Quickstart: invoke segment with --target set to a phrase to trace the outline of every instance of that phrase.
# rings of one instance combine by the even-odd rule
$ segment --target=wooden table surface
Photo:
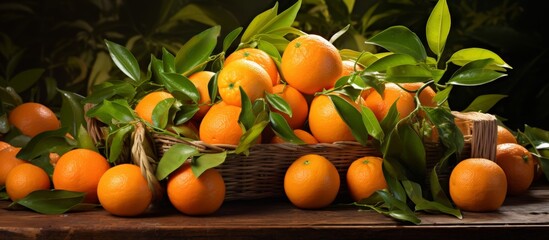
[[[463,219],[439,214],[435,215],[421,214],[422,223],[418,225],[404,224],[372,211],[359,211],[356,207],[336,206],[320,210],[298,210],[285,200],[255,200],[226,202],[219,211],[213,215],[204,217],[192,217],[181,214],[169,206],[165,206],[140,217],[134,218],[115,217],[100,208],[96,210],[55,215],[43,215],[29,211],[16,211],[4,209],[9,205],[10,201],[0,201],[0,240],[9,239],[469,239],[549,239],[549,187],[532,188],[526,195],[518,197],[509,197],[499,211],[488,213],[477,213],[463,212]]]

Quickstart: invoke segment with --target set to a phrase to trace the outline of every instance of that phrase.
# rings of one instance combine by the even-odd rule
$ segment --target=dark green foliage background
[[[42,102],[59,110],[61,97],[45,90],[53,84],[60,89],[86,95],[90,92],[92,68],[100,53],[107,53],[104,38],[128,46],[145,69],[152,55],[159,56],[163,47],[174,52],[191,37],[214,24],[221,25],[221,38],[238,26],[247,26],[254,16],[274,5],[276,1],[218,0],[176,0],[154,1],[136,0],[128,1],[84,0],[80,1],[60,0],[23,0],[15,1],[4,0],[0,4],[0,86],[7,87],[9,78],[22,71],[33,68],[45,68],[45,73],[33,87],[21,93],[24,100]],[[449,101],[452,110],[463,110],[479,94],[502,94],[509,95],[489,111],[503,119],[505,124],[514,130],[522,129],[525,124],[549,130],[549,94],[547,34],[543,27],[548,20],[547,14],[538,2],[523,0],[466,0],[462,1],[448,0],[452,21],[452,26],[446,49],[448,55],[459,49],[470,47],[480,47],[494,51],[513,67],[508,76],[488,84],[473,88],[455,87]],[[380,50],[366,45],[361,41],[390,26],[399,25],[407,26],[425,42],[425,25],[436,0],[397,0],[391,1],[357,0],[350,15],[341,0],[304,0],[296,21],[297,27],[308,33],[318,34],[328,38],[350,23],[350,31],[335,43],[338,48],[375,51]],[[279,12],[292,5],[296,1],[280,0]],[[103,69],[112,77],[119,77],[116,67]],[[195,6],[181,17],[176,15],[182,8]],[[373,9],[370,16],[365,14]],[[20,51],[20,60],[16,57]]]

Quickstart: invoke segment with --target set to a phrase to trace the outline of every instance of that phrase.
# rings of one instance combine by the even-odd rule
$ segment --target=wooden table
[[[191,217],[181,214],[169,206],[165,206],[144,216],[136,218],[123,218],[113,216],[101,209],[90,211],[69,213],[60,215],[43,215],[29,211],[12,211],[4,209],[10,201],[0,201],[0,240],[11,239],[383,239],[522,239],[526,240],[539,239],[549,239],[549,186],[531,189],[528,194],[518,197],[509,197],[499,211],[490,213],[475,213],[465,212],[462,220],[450,216],[421,214],[422,223],[418,225],[403,224],[392,219],[371,211],[357,211],[356,207],[336,206],[321,210],[301,210],[295,208],[285,200],[258,200],[226,202],[218,212],[211,216],[203,217]]]

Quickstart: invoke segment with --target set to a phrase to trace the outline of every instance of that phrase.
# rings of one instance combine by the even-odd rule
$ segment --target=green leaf
[[[284,49],[287,45],[288,42],[285,42],[283,46],[278,47],[268,41],[266,41],[262,39],[258,41],[258,49],[262,50],[271,56],[275,62],[276,63],[280,64],[281,60],[281,56],[279,50],[280,48]]]
[[[219,72],[216,72],[212,77],[208,83],[208,92],[212,103],[215,103],[217,98],[218,98],[218,78]]]
[[[72,209],[84,201],[85,193],[62,190],[38,190],[31,193],[25,197],[10,204],[10,207],[17,204],[23,206],[39,213],[55,215],[64,213]]]
[[[80,125],[80,126],[77,133],[77,137],[76,137],[78,141],[78,148],[83,148],[92,150],[98,152],[98,150],[93,140],[87,130],[83,125]]]
[[[292,110],[289,104],[281,97],[277,94],[266,93],[266,99],[270,106],[279,111],[286,114],[291,117],[292,117]]]
[[[453,85],[448,85],[446,88],[440,91],[438,91],[433,99],[437,104],[437,105],[441,105],[442,103],[446,102],[449,97],[451,91],[453,87]]]
[[[261,30],[261,32],[268,32],[276,30],[280,28],[289,27],[293,24],[301,6],[301,0],[298,0],[298,1],[281,13],[279,14],[268,22]]]
[[[241,137],[239,141],[239,143],[235,151],[236,154],[244,153],[248,156],[248,150],[255,142],[256,144],[258,138],[262,133],[265,127],[269,124],[269,120],[267,120],[256,123],[248,129],[246,131]]]
[[[38,158],[32,159],[31,163],[43,169],[48,175],[48,176],[52,176],[54,168],[54,167],[50,162],[50,153],[45,153],[41,155]]]
[[[241,106],[241,111],[239,117],[239,122],[243,124],[243,125],[246,130],[252,127],[255,120],[255,116],[254,116],[252,104],[249,98],[246,93],[242,87],[243,86],[239,86],[242,108]]]
[[[361,113],[362,121],[368,132],[373,138],[378,140],[383,141],[384,137],[384,133],[381,127],[381,126],[372,110],[371,111],[368,107],[362,106],[361,107]]]
[[[451,25],[451,19],[450,14],[446,0],[439,0],[432,11],[427,22],[426,29],[426,35],[427,41],[431,51],[437,55],[440,58],[444,49],[448,35],[450,31]]]
[[[139,65],[135,57],[129,50],[122,46],[116,43],[112,42],[108,40],[104,40],[109,51],[110,56],[117,67],[127,76],[131,79],[135,81],[139,81],[141,76]]]
[[[168,149],[163,155],[158,164],[155,174],[156,178],[160,181],[164,179],[169,176],[172,172],[176,170],[180,167],[190,158],[199,154],[199,151],[195,148],[189,145],[185,144],[175,144]]]
[[[333,44],[336,40],[348,31],[350,27],[350,24],[347,24],[344,28],[340,30],[333,35],[332,36],[329,41],[329,42]]]
[[[418,61],[424,61],[427,57],[425,49],[418,36],[413,32],[404,26],[394,26],[388,28],[377,34],[371,37],[366,43],[380,46],[394,53],[398,53],[405,54],[409,55],[413,57]]]
[[[223,52],[226,52],[236,39],[243,29],[242,27],[238,27],[225,36],[223,43]]]
[[[168,124],[169,118],[169,111],[175,102],[175,98],[168,98],[159,102],[154,108],[152,114],[152,120],[153,126],[161,129],[165,129],[166,125]]]
[[[469,69],[461,71],[456,71],[454,75],[450,78],[447,84],[463,86],[477,86],[489,83],[503,77],[507,76],[507,74],[502,73],[495,71],[487,69],[473,68],[474,69]],[[465,67],[468,65],[464,66]]]
[[[176,72],[187,76],[193,73],[190,71],[196,68],[196,67],[204,64],[208,59],[214,50],[217,43],[217,39],[220,34],[220,26],[214,26],[194,36],[185,43],[180,49],[177,53],[175,57],[175,68]]]
[[[456,217],[462,220],[462,215],[460,210],[450,207],[449,207],[437,202],[427,200],[427,199],[423,198],[421,187],[418,183],[411,181],[407,180],[403,180],[402,183],[410,199],[414,202],[416,211],[425,211],[429,213],[445,213]]]
[[[134,130],[134,129],[133,125],[125,125],[113,131],[109,134],[106,141],[107,141],[107,151],[106,151],[108,154],[107,158],[111,164],[117,161],[125,147],[124,142],[125,144],[128,134],[131,134]]]
[[[41,68],[35,68],[33,69],[26,70],[24,71],[19,73],[9,80],[9,86],[13,88],[15,92],[20,93],[28,89],[36,84],[41,77],[45,71],[45,69]]]
[[[285,119],[282,115],[276,112],[269,112],[269,120],[271,124],[271,126],[276,135],[282,138],[285,142],[289,142],[297,144],[304,144],[303,140],[299,139],[295,134]]]
[[[448,61],[460,66],[464,66],[469,63],[475,61],[485,59],[493,59],[493,62],[491,62],[490,66],[513,69],[512,67],[505,62],[500,56],[493,52],[489,50],[480,48],[465,48],[467,49],[462,49],[454,53]]]
[[[428,118],[433,124],[437,129],[439,137],[444,146],[445,146],[452,151],[457,153],[461,153],[464,145],[464,138],[462,133],[459,129],[455,124],[453,114],[448,110],[441,108],[424,108],[425,111]]]
[[[24,146],[21,149],[17,155],[18,158],[27,160],[31,160],[39,156],[44,154],[48,154],[51,152],[59,152],[63,153],[75,147],[71,145],[66,141],[65,136],[67,129],[65,128],[61,128],[56,130],[43,132],[30,139],[30,141]]]
[[[447,162],[444,157],[440,161],[436,163],[431,172],[429,176],[430,190],[432,197],[434,201],[449,207],[452,207],[452,203],[444,191],[449,189],[447,188],[443,188],[441,185],[439,175],[439,169],[447,168],[448,166]]]
[[[184,105],[180,106],[178,111],[177,111],[173,120],[174,125],[180,125],[192,119],[192,118],[199,110],[199,106],[195,104],[191,104],[193,105]]]
[[[82,104],[84,97],[76,93],[60,90],[58,88],[58,92],[62,95],[62,101],[60,119],[62,127],[66,127],[68,129],[68,133],[72,136],[77,137],[80,126],[86,124],[84,117],[85,115]]]
[[[176,98],[184,102],[188,101],[192,101],[194,103],[198,103],[200,99],[200,95],[195,85],[186,77],[180,74],[174,73],[160,72],[159,75],[160,82],[165,85],[169,92],[173,94],[175,98]]]
[[[387,81],[399,83],[416,82],[424,82],[429,80],[433,78],[432,72],[422,66],[410,65],[401,65],[399,66],[395,66],[387,69],[386,78]]]
[[[136,92],[134,86],[127,82],[119,81],[110,81],[102,86],[93,89],[92,93],[86,97],[83,101],[87,103],[92,103],[97,104],[101,103],[104,99],[110,99],[116,96],[119,96],[125,99],[130,100],[135,96]]]
[[[226,150],[222,152],[218,153],[210,153],[204,154],[195,159],[191,162],[191,167],[192,171],[196,178],[199,178],[202,173],[209,169],[214,168],[222,164],[225,161],[227,154]]]
[[[261,29],[262,30],[266,27],[269,22],[277,16],[278,7],[278,3],[277,1],[273,7],[273,8],[267,10],[261,13],[254,17],[244,32],[241,38],[241,42],[243,43],[247,43],[251,41],[254,36],[255,35],[261,33]]]
[[[135,120],[134,112],[133,111],[125,100],[113,100],[115,101],[104,100],[101,104],[97,105],[86,112],[88,117],[96,118],[102,122],[109,125],[113,123],[129,123]]]
[[[363,80],[365,84],[371,87],[377,92],[382,96],[385,88],[385,82],[380,80],[377,78],[373,76],[365,75],[360,75],[361,79]]]
[[[391,206],[388,215],[396,219],[420,225],[421,221],[415,214],[406,204],[406,203],[402,201],[390,194],[384,191],[376,191],[376,193],[380,195],[383,199],[385,203]]]
[[[426,153],[421,136],[416,132],[410,124],[403,123],[398,125],[398,136],[400,141],[403,148],[399,149],[399,158],[402,166],[409,170],[410,176],[407,178],[423,182],[426,175]]]
[[[386,72],[389,68],[402,65],[413,65],[417,64],[417,62],[412,56],[403,54],[391,54],[376,61],[364,69],[364,72]]]
[[[352,133],[356,140],[364,146],[368,143],[368,132],[365,126],[362,121],[361,113],[357,109],[357,108],[339,96],[335,95],[328,95],[335,107],[339,115],[344,121],[349,128],[350,128]]]
[[[502,99],[506,97],[507,97],[507,95],[495,94],[488,94],[484,95],[481,95],[476,97],[467,108],[462,111],[464,112],[468,112],[472,111],[477,112],[487,112],[498,102]]]
[[[168,51],[167,49],[163,48],[162,49],[162,56],[163,70],[166,72],[175,73],[175,56]]]

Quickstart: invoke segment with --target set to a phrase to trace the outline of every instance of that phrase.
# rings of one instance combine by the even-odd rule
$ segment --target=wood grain
[[[146,215],[135,218],[124,218],[113,216],[100,208],[91,211],[75,212],[59,215],[43,215],[29,211],[14,211],[4,209],[9,205],[8,201],[0,201],[0,239],[180,239],[358,239],[475,239],[518,239],[528,235],[528,239],[549,239],[549,187],[530,190],[528,194],[518,197],[509,197],[499,211],[488,213],[476,213],[464,212],[464,219],[458,219],[453,216],[421,214],[422,223],[418,225],[405,224],[371,211],[360,211],[355,207],[339,205],[320,210],[301,210],[294,207],[285,199],[273,200],[234,201],[224,203],[221,209],[213,215],[202,217],[192,217],[181,214],[166,203],[152,208]]]

